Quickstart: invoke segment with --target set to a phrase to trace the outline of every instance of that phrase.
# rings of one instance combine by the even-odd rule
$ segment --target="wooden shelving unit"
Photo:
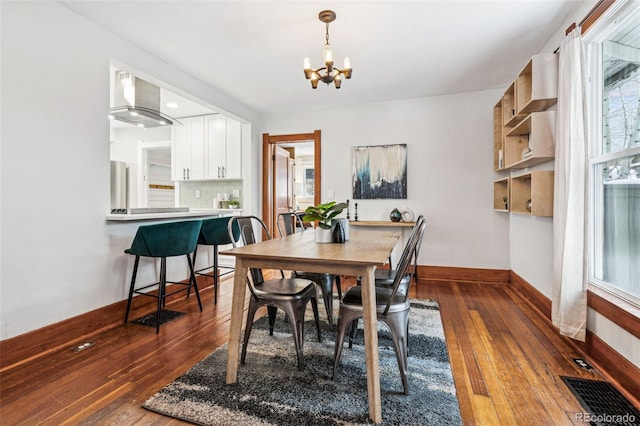
[[[557,100],[558,82],[558,55],[553,53],[534,55],[517,77],[516,82],[516,112],[520,115],[525,115],[535,111],[544,111],[556,104]]]
[[[534,165],[539,164],[552,160],[555,155],[555,133],[556,111],[545,111],[541,112],[534,112],[530,114],[521,122],[512,129],[505,135],[503,148],[504,168],[511,169],[530,167]]]
[[[493,169],[497,172],[528,168],[553,160],[555,156],[555,136],[556,112],[548,109],[557,103],[558,71],[558,55],[554,53],[547,53],[532,56],[528,62],[493,108],[493,150]],[[535,216],[553,216],[553,171],[533,171],[514,177],[503,177],[493,182],[493,208],[497,211],[524,214]],[[505,208],[503,197],[508,197],[508,203]]]
[[[494,181],[493,185],[494,187],[494,197],[493,206],[494,210],[502,212],[509,212],[510,190],[510,177],[506,177],[501,179]],[[504,201],[504,197],[507,197],[507,201],[506,206]]]
[[[533,216],[544,216],[548,217],[553,216],[554,171],[533,171],[511,178],[511,184],[509,204],[510,211],[514,213],[525,214]]]

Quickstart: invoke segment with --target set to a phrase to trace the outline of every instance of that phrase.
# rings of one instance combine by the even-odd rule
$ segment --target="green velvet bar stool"
[[[213,247],[213,265],[195,271],[195,275],[207,276],[212,277],[214,282],[214,304],[217,304],[218,292],[218,288],[220,277],[228,274],[234,272],[234,267],[227,265],[219,265],[218,247],[222,245],[231,244],[233,241],[237,242],[240,235],[239,228],[234,229],[234,240],[232,240],[228,232],[228,223],[231,217],[221,217],[203,220],[198,239],[198,245],[208,245]],[[195,268],[197,252],[197,246],[193,256],[193,263]],[[211,273],[203,272],[212,269]],[[221,273],[219,270],[225,270]]]
[[[131,247],[124,252],[128,254],[135,255],[135,259],[124,322],[128,321],[133,295],[137,294],[157,298],[156,328],[158,334],[166,298],[181,291],[189,291],[193,285],[200,310],[202,312],[202,305],[192,263],[191,255],[196,249],[198,238],[202,224],[201,220],[186,221],[139,226]],[[159,281],[136,289],[135,284],[140,257],[161,258],[160,274]],[[189,279],[188,283],[167,281],[166,272],[166,261],[167,257],[183,256],[187,257],[189,269]],[[184,287],[166,294],[166,283],[180,285]],[[157,286],[157,294],[153,294],[143,291]]]

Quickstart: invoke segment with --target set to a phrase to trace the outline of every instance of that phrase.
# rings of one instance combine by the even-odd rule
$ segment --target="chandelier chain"
[[[327,45],[330,44],[329,41],[329,22],[327,22],[326,25],[326,43]]]

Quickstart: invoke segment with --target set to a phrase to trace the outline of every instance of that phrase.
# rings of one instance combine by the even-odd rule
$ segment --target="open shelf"
[[[526,114],[517,114],[516,109],[517,105],[516,104],[517,97],[516,86],[516,82],[514,81],[503,95],[502,99],[503,121],[503,125],[509,127],[513,127],[526,117]]]
[[[515,83],[516,99],[516,111],[518,115],[525,115],[535,111],[543,111],[557,103],[558,79],[558,55],[553,53],[548,53],[533,56],[518,76]]]
[[[505,135],[503,149],[504,169],[513,169],[529,167],[552,160],[555,156],[555,133],[556,111],[543,111],[541,112],[534,112],[529,115]]]
[[[533,216],[544,216],[548,217],[553,216],[554,171],[533,171],[516,177],[511,177],[511,193],[509,201],[509,205],[510,211],[514,213],[525,214]]]
[[[506,177],[501,179],[494,181],[493,185],[494,187],[494,197],[493,206],[494,210],[502,212],[509,212],[510,184],[510,177]],[[507,197],[507,202],[505,207],[504,197]]]

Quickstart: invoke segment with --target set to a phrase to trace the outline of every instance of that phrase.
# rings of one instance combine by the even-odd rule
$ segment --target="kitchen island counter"
[[[242,213],[242,209],[202,209],[192,208],[189,211],[179,212],[147,213],[137,214],[126,213],[128,214],[109,214],[105,217],[107,221],[134,221],[155,220],[172,219],[204,217],[218,217],[235,215]]]

